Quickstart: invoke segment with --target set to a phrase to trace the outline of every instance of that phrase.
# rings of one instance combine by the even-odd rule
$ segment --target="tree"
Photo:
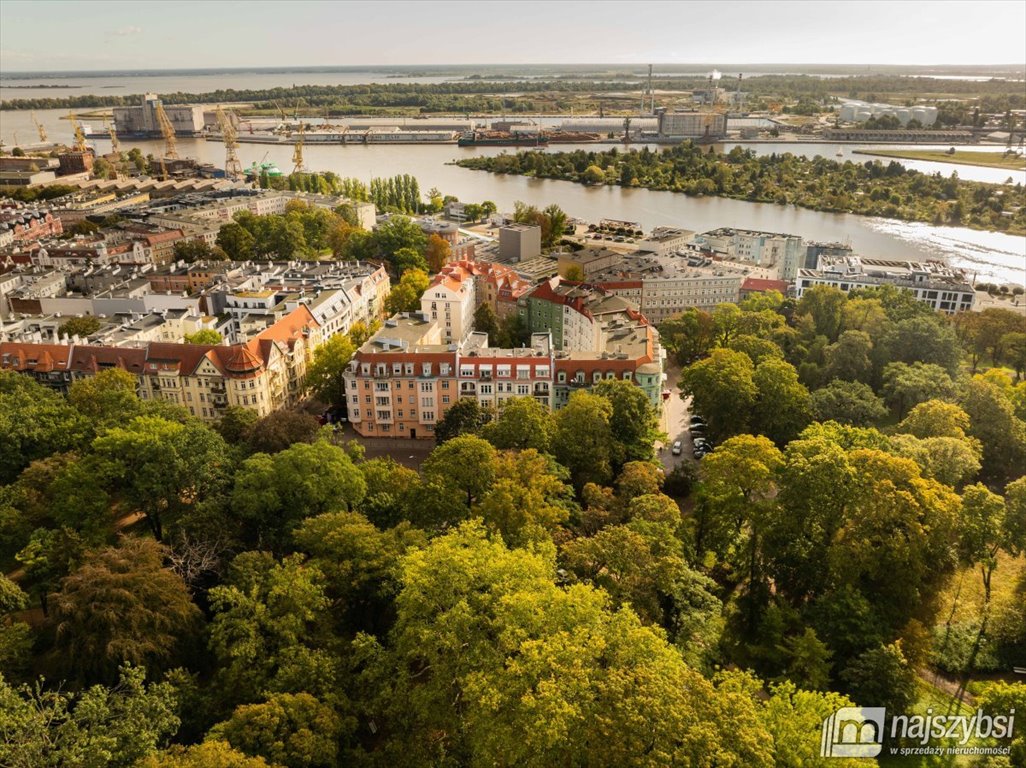
[[[499,333],[498,320],[493,309],[489,303],[484,302],[474,311],[474,316],[473,325],[474,331],[488,334],[490,344],[494,345],[498,345],[499,339]]]
[[[735,557],[735,566],[745,569],[749,594],[748,627],[754,627],[756,614],[755,593],[761,586],[763,578],[763,539],[777,486],[777,474],[783,465],[783,456],[770,440],[761,436],[741,435],[727,440],[703,460],[701,470],[701,492],[703,500],[711,514],[721,519],[723,529],[733,528],[735,536],[743,537],[745,544],[737,552],[729,541],[728,548],[719,551],[720,557]]]
[[[749,334],[742,334],[732,337],[727,346],[728,348],[745,353],[752,361],[753,365],[758,365],[764,360],[771,358],[782,358],[783,354],[778,346],[770,340]]]
[[[1016,381],[1021,381],[1026,373],[1026,333],[1020,332],[1010,332],[1003,335],[1000,340],[1003,360],[1016,372]]]
[[[33,460],[72,449],[81,443],[88,430],[87,420],[62,397],[53,391],[38,384],[23,374],[5,370],[0,372],[0,433],[4,436],[0,443],[0,483],[12,482],[20,471]]]
[[[754,431],[767,436],[779,445],[783,445],[796,437],[811,420],[811,400],[808,390],[799,382],[797,373],[793,366],[781,359],[769,358],[756,366],[752,380],[758,393],[751,417]]]
[[[591,394],[606,398],[613,407],[609,422],[611,436],[616,444],[614,459],[614,471],[619,469],[626,462],[651,460],[654,456],[654,442],[665,437],[659,432],[658,413],[642,389],[633,383],[620,379],[606,379],[591,387]]]
[[[425,257],[427,261],[430,272],[435,273],[440,272],[445,265],[451,260],[451,248],[448,242],[436,234],[431,234],[428,238],[426,248]]]
[[[866,762],[861,758],[840,758],[836,755],[821,757],[816,735],[821,732],[823,722],[843,707],[855,706],[851,700],[837,693],[805,690],[791,681],[770,685],[770,696],[760,707],[760,718],[772,736],[775,764],[779,766],[801,766],[805,768],[858,768]],[[762,696],[763,688],[759,684],[756,689],[758,695]]]
[[[238,261],[251,259],[255,254],[256,238],[238,222],[228,222],[219,229],[216,241],[218,247],[232,260]]]
[[[166,669],[199,628],[201,613],[191,601],[187,588],[179,577],[163,567],[164,548],[150,539],[125,538],[115,547],[108,547],[87,555],[82,565],[62,581],[61,590],[50,599],[51,610],[48,623],[54,634],[53,658],[57,666],[79,681],[114,681],[120,666],[126,662],[153,670]]]
[[[435,436],[436,444],[440,445],[449,440],[464,434],[477,434],[489,419],[488,413],[483,410],[476,398],[460,398],[447,409],[442,419],[435,426]]]
[[[532,542],[551,541],[553,534],[568,522],[572,503],[572,490],[565,482],[567,473],[549,457],[541,454],[532,448],[521,451],[507,451],[498,455],[495,466],[495,479],[482,500],[479,508],[482,519],[489,528],[500,533],[509,546],[527,546]]]
[[[590,184],[600,184],[605,182],[605,173],[602,168],[595,165],[589,165],[582,174],[582,180]]]
[[[692,308],[679,315],[668,318],[659,325],[660,340],[680,365],[688,365],[704,356],[714,344],[714,331],[713,318],[708,312]]]
[[[842,333],[835,344],[828,346],[825,351],[826,361],[826,375],[828,379],[840,379],[851,381],[868,382],[872,375],[872,363],[870,357],[873,345],[869,335],[864,332],[856,330],[847,330]]]
[[[707,420],[710,436],[718,440],[743,432],[748,426],[749,414],[756,402],[758,393],[754,380],[754,367],[749,357],[743,353],[728,349],[718,348],[712,350],[709,357],[693,364],[683,370],[680,380],[682,395],[693,397],[693,409]]]
[[[335,334],[314,350],[314,357],[307,369],[306,381],[311,394],[322,402],[338,407],[346,405],[344,374],[356,350],[356,346],[349,336],[342,334]]]
[[[229,257],[226,252],[219,247],[211,247],[202,237],[192,239],[183,239],[175,242],[173,249],[175,261],[183,261],[187,263],[193,263],[203,261],[216,261],[225,260]]]
[[[831,342],[836,341],[840,333],[842,325],[842,312],[847,299],[846,295],[836,287],[823,285],[812,287],[804,292],[796,309],[796,316],[806,315],[811,318],[816,334],[824,336]]]
[[[297,443],[273,455],[258,453],[245,460],[237,473],[231,497],[231,509],[246,523],[250,541],[273,548],[285,546],[291,537],[292,529],[306,517],[359,505],[366,493],[366,484],[362,475],[344,450],[323,440],[311,444]]]
[[[572,394],[567,405],[555,414],[555,426],[551,443],[552,452],[558,461],[569,470],[575,487],[580,489],[590,482],[602,484],[612,478],[616,448],[611,426],[614,406],[608,399],[580,389]]]
[[[898,433],[890,438],[891,450],[894,454],[912,459],[920,466],[923,476],[935,479],[939,482],[957,489],[976,476],[981,468],[979,446],[976,441],[965,437],[961,438],[943,436],[937,437],[917,438],[911,435]]]
[[[223,338],[220,333],[212,329],[201,329],[193,333],[187,334],[183,337],[184,343],[188,344],[207,345],[219,345],[223,343]]]
[[[420,310],[421,304],[421,296],[430,284],[430,279],[427,274],[419,269],[407,269],[402,274],[399,284],[393,287],[385,303],[386,311],[390,314],[402,312],[415,312]]]
[[[340,740],[346,728],[345,722],[335,711],[307,693],[271,695],[264,703],[243,705],[237,708],[229,720],[214,727],[212,734],[215,739],[223,739],[247,755],[264,757],[274,765],[280,765],[286,768],[331,768],[337,764]]]
[[[970,435],[978,440],[983,447],[982,470],[986,478],[1000,479],[1012,477],[1020,472],[1026,457],[1026,424],[1016,416],[1011,400],[997,385],[979,378],[975,378],[966,385],[960,404],[970,418]]]
[[[842,671],[841,678],[846,684],[852,699],[860,705],[885,707],[889,712],[907,712],[918,697],[918,677],[916,671],[908,662],[902,650],[901,640],[887,645],[878,646],[861,654]]]
[[[826,386],[811,393],[811,406],[813,417],[818,421],[834,421],[860,427],[868,426],[884,417],[887,413],[883,400],[876,396],[869,385],[856,381],[833,380]]]
[[[247,446],[250,452],[273,454],[286,449],[296,443],[312,443],[316,440],[320,427],[318,420],[310,414],[298,411],[277,410],[260,419],[247,428]]]
[[[239,406],[229,406],[223,413],[221,417],[214,427],[227,443],[234,445],[240,445],[247,439],[250,430],[256,422],[260,420],[258,413],[252,409]]]
[[[495,419],[484,425],[480,432],[481,436],[498,449],[535,449],[543,454],[549,452],[554,424],[551,412],[543,405],[532,397],[518,397],[507,400]]]
[[[888,361],[897,362],[929,364],[938,366],[951,375],[956,374],[961,355],[961,350],[956,335],[950,326],[939,317],[928,315],[912,317],[894,323],[884,336],[881,345]]]
[[[642,625],[631,609],[610,610],[605,594],[580,584],[562,590],[553,583],[553,564],[541,555],[522,549],[510,549],[497,539],[489,539],[479,524],[468,523],[404,558],[396,621],[387,649],[368,638],[361,645],[379,692],[371,707],[376,721],[386,723],[392,736],[381,757],[413,765],[438,764],[447,755],[462,754],[468,764],[562,765],[566,764],[627,765],[643,754],[666,756],[660,761],[683,764],[732,764],[768,768],[767,734],[757,727],[753,706],[713,689],[658,632]]]
[[[185,747],[177,745],[144,759],[137,768],[271,768],[262,757],[250,757],[220,740],[208,740],[202,743]]]
[[[23,675],[28,666],[32,644],[31,632],[28,624],[17,619],[14,614],[27,608],[29,600],[28,596],[17,584],[0,573],[0,666],[8,676],[17,678]]]
[[[137,381],[136,377],[124,370],[117,368],[98,371],[95,375],[75,381],[69,391],[68,401],[92,423],[96,431],[123,422],[140,412],[141,402],[136,393]]]
[[[894,409],[899,417],[903,417],[913,406],[931,399],[951,399],[954,395],[954,384],[944,369],[933,363],[914,363],[894,362],[886,365],[883,371],[882,392],[886,403]]]
[[[828,647],[818,638],[813,628],[807,626],[801,634],[788,638],[785,642],[785,650],[788,656],[787,673],[788,679],[805,690],[828,690],[830,683],[830,659],[832,654]]]
[[[145,672],[141,669],[126,665],[121,670],[119,683],[111,688],[95,685],[77,694],[44,688],[42,679],[33,687],[26,686],[16,689],[0,676],[0,764],[14,768],[39,768],[43,766],[106,766],[110,768],[133,768],[163,745],[179,726],[173,687],[168,683],[145,684]]]
[[[426,481],[434,481],[460,491],[464,496],[467,509],[471,509],[490,487],[495,476],[497,455],[494,446],[474,434],[464,434],[452,438],[437,446],[423,463],[422,472]]]
[[[297,554],[277,561],[267,552],[246,552],[234,558],[226,582],[209,590],[212,615],[208,647],[218,663],[216,683],[223,692],[220,706],[257,699],[268,691],[325,695],[337,694],[338,661],[322,647],[330,639],[328,618],[329,602],[325,594],[322,573]]]
[[[997,566],[997,555],[1001,550],[1016,558],[1026,547],[1026,530],[1021,519],[1009,514],[1003,498],[991,492],[981,483],[963,489],[960,543],[960,554],[965,564],[979,565],[984,589],[984,610],[986,615],[990,603],[992,575]]]
[[[935,399],[923,402],[915,406],[897,428],[899,432],[913,435],[918,438],[945,437],[965,439],[970,426],[970,417],[959,405]]]
[[[161,541],[166,522],[176,520],[186,509],[222,490],[232,463],[225,443],[217,433],[195,420],[180,424],[158,416],[141,415],[134,418],[123,427],[112,427],[93,441],[93,452],[106,462],[105,471],[108,480],[130,505],[143,512],[155,538]]]
[[[97,332],[101,328],[102,324],[99,318],[91,315],[70,318],[62,323],[57,330],[58,337],[65,337],[69,338],[77,336],[83,340]]]

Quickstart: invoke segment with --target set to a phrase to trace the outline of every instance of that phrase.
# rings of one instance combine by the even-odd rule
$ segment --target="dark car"
[[[705,426],[706,422],[701,416],[697,415],[692,415],[689,420],[690,425],[693,427],[698,425]]]

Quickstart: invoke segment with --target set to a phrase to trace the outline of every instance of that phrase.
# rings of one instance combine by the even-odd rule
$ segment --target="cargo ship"
[[[525,146],[529,147],[546,146],[549,138],[541,134],[512,133],[497,131],[469,131],[462,134],[457,142],[458,146]]]

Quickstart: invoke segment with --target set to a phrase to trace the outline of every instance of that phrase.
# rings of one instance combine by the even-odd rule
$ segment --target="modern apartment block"
[[[694,241],[701,247],[727,260],[741,262],[759,267],[774,268],[781,279],[790,281],[794,279],[805,258],[805,247],[801,237],[793,235],[728,228],[722,228],[696,235]]]
[[[891,261],[850,256],[834,259],[820,258],[821,270],[801,269],[796,280],[796,295],[800,298],[806,290],[817,285],[830,285],[846,293],[852,290],[885,285],[891,285],[910,291],[918,301],[924,302],[936,310],[950,314],[972,310],[975,299],[975,289],[961,272],[936,261],[916,262]]]

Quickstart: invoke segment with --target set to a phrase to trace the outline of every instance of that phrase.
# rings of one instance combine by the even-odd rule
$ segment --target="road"
[[[693,461],[693,444],[688,430],[689,402],[682,398],[678,387],[680,368],[674,364],[668,363],[666,370],[667,379],[665,387],[670,390],[670,397],[663,402],[663,411],[661,421],[661,430],[669,436],[667,444],[663,446],[657,445],[659,457],[667,473],[679,464]],[[680,456],[673,456],[671,452],[672,443],[677,440],[682,441],[682,452]]]

